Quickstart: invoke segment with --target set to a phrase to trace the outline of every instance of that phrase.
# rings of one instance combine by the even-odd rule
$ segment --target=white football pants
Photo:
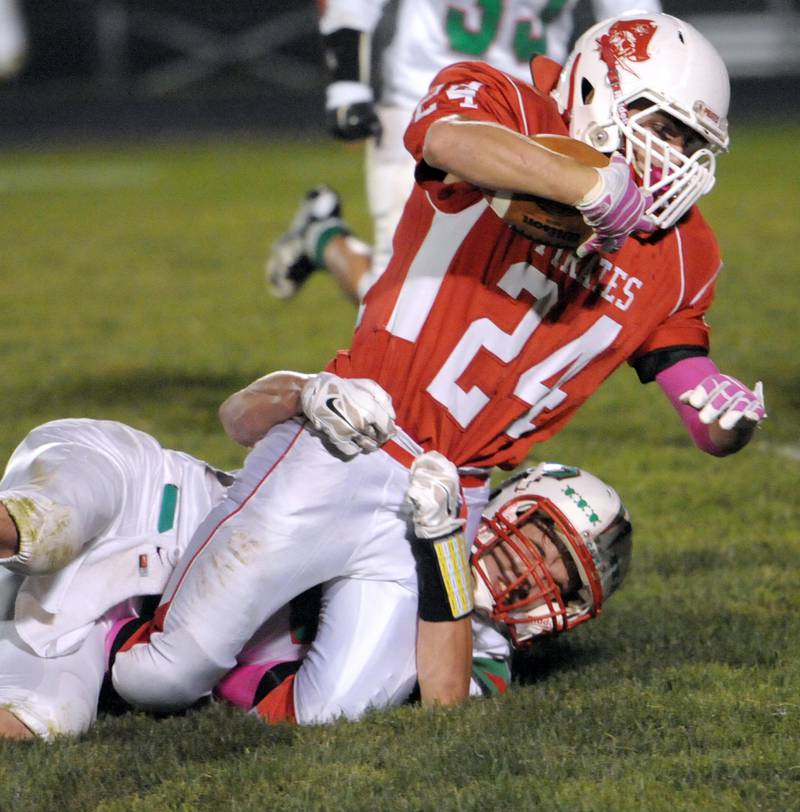
[[[15,517],[27,553],[6,561],[8,567],[0,567],[0,702],[40,737],[84,732],[94,720],[105,667],[104,636],[116,618],[137,613],[137,595],[160,593],[192,531],[222,495],[223,487],[204,463],[178,452],[163,449],[153,437],[117,422],[74,419],[49,422],[32,430],[12,454],[0,484],[0,499]],[[52,564],[52,573],[35,571]]]
[[[329,451],[317,435],[293,422],[275,427],[251,452],[240,475],[225,499],[202,523],[164,593],[162,627],[148,641],[118,655],[113,670],[114,688],[130,703],[150,710],[171,710],[187,706],[211,691],[218,680],[237,663],[237,655],[263,624],[293,598],[314,585],[328,581],[318,635],[295,681],[295,710],[299,721],[327,721],[343,714],[353,719],[371,706],[402,703],[412,685],[417,587],[415,565],[409,546],[410,518],[404,503],[409,477],[407,468],[382,451],[343,460]],[[487,488],[465,489],[471,539],[486,501]]]

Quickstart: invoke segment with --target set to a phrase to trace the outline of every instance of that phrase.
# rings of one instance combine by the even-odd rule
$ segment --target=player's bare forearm
[[[570,157],[558,154],[505,127],[490,123],[448,119],[435,122],[427,132],[423,152],[425,163],[484,189],[503,190],[531,194],[572,205],[584,198],[598,183],[598,172]]]
[[[418,621],[417,654],[417,667],[421,701],[425,705],[436,704],[449,705],[461,702],[468,698],[472,664],[472,633],[470,617],[465,617],[458,620],[440,622]]]
[[[275,425],[301,413],[301,393],[304,385],[311,376],[296,372],[280,371],[271,373],[256,380],[243,389],[229,396],[219,407],[219,418],[226,433],[236,442],[250,448],[259,440]]]

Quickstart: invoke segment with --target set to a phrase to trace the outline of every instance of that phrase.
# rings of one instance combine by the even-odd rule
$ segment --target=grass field
[[[636,530],[634,565],[628,583],[599,620],[519,661],[520,679],[508,696],[442,712],[411,706],[324,728],[266,728],[251,718],[217,706],[162,721],[136,714],[104,719],[81,740],[0,746],[0,810],[367,810],[715,810],[800,810],[800,505],[800,345],[798,261],[800,194],[794,170],[800,127],[782,129],[738,131],[733,154],[720,162],[718,189],[702,206],[719,235],[726,261],[711,319],[714,357],[722,368],[749,383],[764,380],[770,418],[749,448],[736,457],[718,461],[692,450],[669,406],[653,387],[641,387],[630,370],[620,370],[559,437],[537,450],[537,456],[582,465],[616,485],[632,512]],[[123,420],[157,435],[162,442],[232,468],[243,456],[216,426],[216,406],[226,394],[271,368],[318,370],[349,338],[354,312],[326,276],[315,277],[297,300],[282,305],[267,297],[260,272],[267,244],[282,231],[301,192],[323,178],[343,191],[352,223],[367,236],[359,153],[330,143],[219,143],[0,154],[0,254],[2,265],[0,456],[3,460],[31,427],[58,416],[91,416]]]

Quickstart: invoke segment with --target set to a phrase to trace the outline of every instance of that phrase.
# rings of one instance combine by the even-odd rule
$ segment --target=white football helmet
[[[476,583],[475,604],[477,611],[506,626],[515,646],[525,646],[538,636],[563,632],[597,615],[605,601],[620,585],[629,567],[632,550],[632,529],[628,513],[616,491],[598,478],[581,469],[556,463],[542,463],[508,480],[493,494],[486,509],[473,546],[472,563]],[[575,581],[574,588],[565,595],[554,580],[537,545],[522,531],[532,522],[568,557]],[[513,576],[498,580],[493,563],[499,556],[512,563]]]
[[[642,178],[642,186],[654,196],[648,211],[661,229],[676,223],[700,197],[712,189],[715,181],[715,154],[727,151],[729,143],[727,119],[730,95],[729,77],[724,62],[711,44],[692,26],[668,14],[628,12],[595,25],[578,39],[562,71],[553,96],[569,126],[570,135],[607,154],[619,150]],[[660,110],[696,132],[698,138],[682,153],[641,125],[643,119]]]

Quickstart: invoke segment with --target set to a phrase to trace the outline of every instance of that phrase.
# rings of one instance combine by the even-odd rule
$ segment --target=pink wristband
[[[238,665],[226,674],[219,682],[214,690],[214,695],[232,704],[248,710],[254,706],[254,697],[259,684],[265,673],[284,660],[272,660],[264,663],[246,664]]]

